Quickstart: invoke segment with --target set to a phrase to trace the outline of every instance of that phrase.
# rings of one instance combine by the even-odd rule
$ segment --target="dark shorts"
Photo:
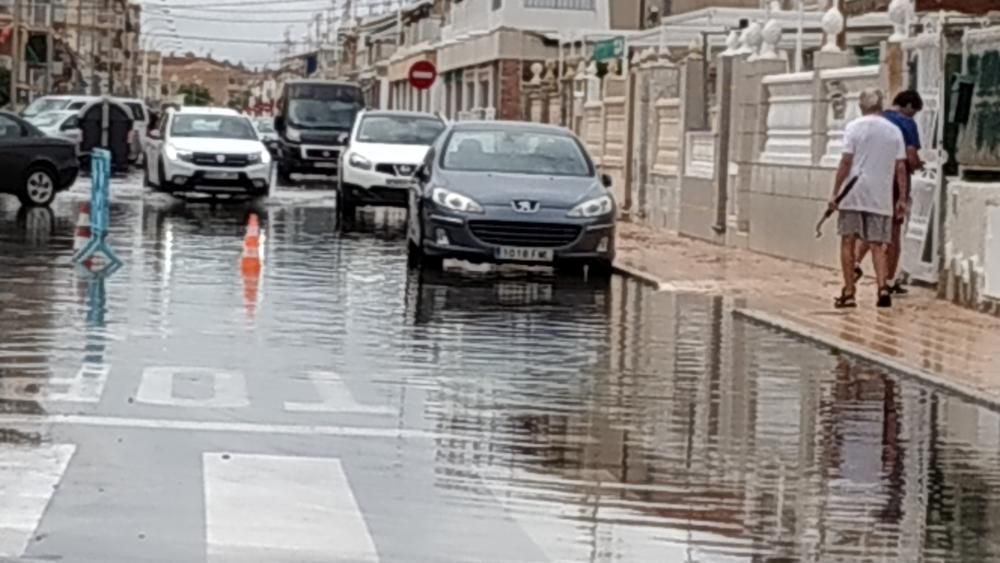
[[[893,236],[893,219],[889,216],[857,211],[839,211],[838,232],[841,237],[856,236],[869,243],[882,244],[888,244],[892,242]]]

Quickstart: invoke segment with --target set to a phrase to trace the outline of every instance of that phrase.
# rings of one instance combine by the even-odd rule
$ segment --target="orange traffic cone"
[[[75,254],[79,253],[90,241],[92,236],[90,214],[91,216],[91,206],[89,202],[84,202],[80,204],[80,209],[75,232],[73,249]],[[88,269],[92,267],[93,263],[93,259],[89,258],[82,264]]]
[[[260,230],[258,218],[256,214],[251,214],[249,218],[246,233],[244,239],[244,249],[241,261],[241,268],[244,274],[254,274],[259,273],[261,269],[260,246]]]

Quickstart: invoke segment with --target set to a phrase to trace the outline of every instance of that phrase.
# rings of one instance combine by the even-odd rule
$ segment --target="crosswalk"
[[[206,557],[208,563],[302,563],[325,562],[379,563],[379,556],[350,482],[338,458],[205,452],[202,457],[202,472]],[[10,447],[0,450],[0,558],[19,558],[24,556],[52,500],[59,492],[77,446],[67,444]]]
[[[24,552],[41,520],[50,500],[67,469],[76,447],[68,444],[30,446],[7,446],[0,450],[0,519],[0,557],[20,557]]]
[[[371,536],[339,459],[261,455],[233,455],[214,452],[204,454],[203,461],[208,563],[327,562],[377,563],[379,559]]]

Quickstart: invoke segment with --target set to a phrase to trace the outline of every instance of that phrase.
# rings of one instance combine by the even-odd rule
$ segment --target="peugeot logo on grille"
[[[220,155],[216,155],[216,161],[221,164],[222,162],[223,164],[226,160],[226,159],[225,155],[219,154]]]
[[[538,201],[524,200],[514,200],[512,203],[512,207],[515,212],[522,213],[535,213],[539,211],[540,205]]]
[[[409,165],[401,165],[397,167],[397,173],[403,176],[410,175],[414,172],[414,167]]]

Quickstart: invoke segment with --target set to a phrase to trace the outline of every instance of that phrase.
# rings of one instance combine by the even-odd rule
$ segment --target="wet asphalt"
[[[402,212],[363,210],[349,230],[338,228],[331,192],[285,188],[266,202],[187,203],[143,191],[135,177],[115,181],[111,243],[126,265],[106,278],[72,268],[73,235],[83,188],[61,195],[52,210],[19,210],[13,198],[0,198],[0,561],[139,562],[519,562],[1000,561],[1000,416],[988,409],[734,317],[722,296],[656,292],[630,279],[589,280],[564,274],[455,268],[427,273],[407,266]],[[242,238],[250,212],[262,217],[263,268],[258,274],[241,272]]]

